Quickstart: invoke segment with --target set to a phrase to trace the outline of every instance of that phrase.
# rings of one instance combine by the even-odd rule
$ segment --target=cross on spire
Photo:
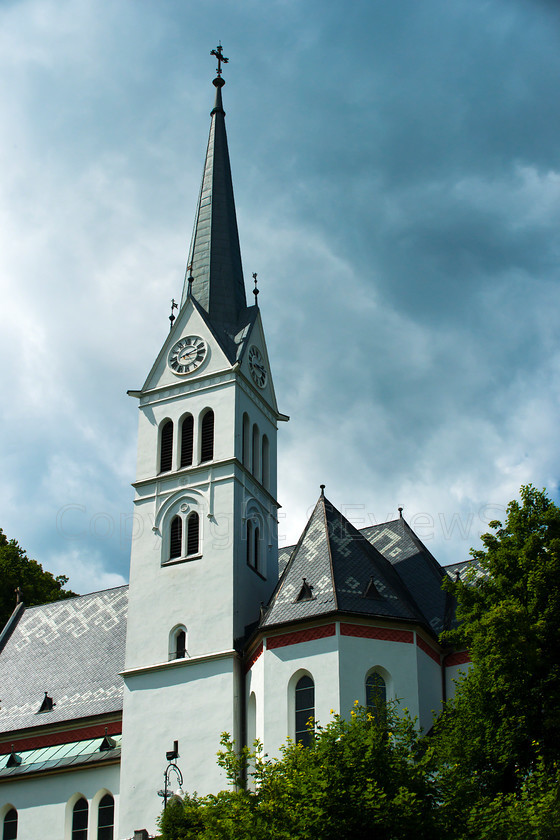
[[[222,55],[223,48],[221,42],[216,48],[212,50],[210,54],[216,57],[218,61],[217,73],[219,78],[222,73],[221,63],[228,63],[229,59]]]

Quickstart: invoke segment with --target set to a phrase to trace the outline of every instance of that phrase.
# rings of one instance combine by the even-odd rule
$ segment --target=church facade
[[[226,782],[215,761],[221,733],[227,730],[240,746],[259,739],[271,756],[288,737],[309,742],[308,718],[328,722],[332,709],[347,714],[354,703],[398,698],[427,731],[467,656],[441,648],[437,635],[454,621],[454,606],[440,585],[448,572],[460,572],[464,563],[444,571],[402,517],[358,532],[321,492],[298,545],[277,549],[277,429],[287,418],[278,408],[258,301],[247,305],[242,269],[222,99],[222,53],[219,47],[214,107],[184,291],[178,313],[141,390],[129,392],[139,405],[138,457],[134,504],[139,530],[131,546],[130,585],[29,609],[20,603],[0,636],[0,828],[4,840],[115,840],[155,834],[166,768],[171,761],[170,786],[204,794],[222,788]]]

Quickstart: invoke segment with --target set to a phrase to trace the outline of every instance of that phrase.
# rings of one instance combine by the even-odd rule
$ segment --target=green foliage
[[[347,840],[399,840],[413,836],[419,840],[433,837],[436,829],[436,789],[431,777],[432,751],[420,748],[418,733],[408,715],[398,716],[393,708],[388,708],[387,715],[376,718],[367,710],[356,705],[348,721],[337,714],[326,727],[315,725],[316,734],[312,746],[307,749],[288,741],[277,760],[269,760],[257,743],[255,751],[244,750],[238,755],[228,735],[223,736],[218,762],[225,770],[231,784],[239,783],[245,763],[250,767],[250,789],[239,788],[199,799],[187,797],[183,808],[184,822],[177,818],[176,805],[171,816],[165,811],[161,820],[162,837],[166,840],[217,839],[266,840]]]
[[[41,565],[33,559],[29,559],[24,551],[15,540],[8,540],[0,528],[0,629],[7,622],[16,605],[16,596],[15,591],[19,586],[23,599],[27,606],[49,602],[74,596],[76,594],[63,588],[69,579],[65,576],[53,576],[50,572],[44,571]]]

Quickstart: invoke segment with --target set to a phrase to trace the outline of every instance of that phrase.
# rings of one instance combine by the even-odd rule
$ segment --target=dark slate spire
[[[188,294],[188,277],[192,275],[192,295],[208,314],[212,322],[223,327],[236,328],[241,313],[246,309],[246,301],[234,199],[221,90],[225,83],[221,75],[221,61],[225,61],[219,47],[219,75],[212,81],[216,88],[215,104],[211,114],[212,119],[201,189],[187,267],[187,272],[181,304],[185,304]],[[211,53],[218,56],[217,51]]]

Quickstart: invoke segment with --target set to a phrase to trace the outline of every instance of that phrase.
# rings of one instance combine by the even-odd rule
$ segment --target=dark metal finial
[[[174,322],[176,315],[175,317],[173,313],[174,309],[178,309],[178,304],[172,298],[171,305],[171,313],[169,317],[170,323],[170,331],[173,327]]]
[[[194,281],[194,277],[192,275],[192,264],[188,266],[187,267],[188,274],[187,281],[188,285],[188,289],[187,294],[189,298],[192,294],[192,289]]]
[[[222,71],[221,64],[223,63],[226,64],[230,60],[222,55],[223,47],[222,49],[221,41],[216,48],[217,49],[213,49],[210,54],[216,57],[218,61],[218,65],[217,70],[218,78],[222,76]]]
[[[258,306],[258,298],[259,290],[257,287],[257,273],[253,273],[253,277],[255,286],[254,285],[253,293],[255,297],[255,305]]]
[[[20,604],[23,600],[22,596],[23,594],[21,589],[18,585],[15,590],[16,598],[16,604]]]
[[[398,507],[399,515],[400,518],[403,518],[403,507]]]
[[[321,496],[324,496],[325,485],[323,484],[320,485],[321,492]]]

